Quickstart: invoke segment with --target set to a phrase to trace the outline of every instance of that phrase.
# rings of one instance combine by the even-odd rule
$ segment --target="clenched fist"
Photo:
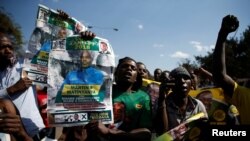
[[[239,26],[239,22],[237,18],[238,17],[236,17],[233,15],[228,15],[224,17],[222,21],[221,30],[223,32],[228,33],[236,31],[236,30]]]

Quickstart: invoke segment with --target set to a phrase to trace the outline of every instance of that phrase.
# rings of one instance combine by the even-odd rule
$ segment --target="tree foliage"
[[[181,66],[184,67],[188,70],[193,70],[199,67],[198,66],[193,60],[193,63],[190,59],[186,59],[184,60],[180,63],[178,63],[180,67]]]
[[[12,41],[14,45],[15,50],[17,51],[17,55],[20,56],[24,55],[23,54],[23,50],[22,47],[24,43],[23,41],[23,37],[20,26],[14,22],[14,20],[12,19],[10,14],[5,12],[6,11],[2,8],[0,8],[0,31],[4,33],[8,34]]]
[[[248,27],[241,35],[239,40],[236,38],[229,38],[231,39],[227,40],[226,47],[226,59],[227,69],[227,73],[234,78],[250,78],[250,71],[248,70],[250,67],[250,26],[248,26]],[[208,52],[206,56],[195,56],[195,58],[199,65],[211,72],[212,72],[212,68],[213,50],[212,52]]]

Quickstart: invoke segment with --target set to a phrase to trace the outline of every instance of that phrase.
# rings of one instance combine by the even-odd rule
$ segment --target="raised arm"
[[[208,78],[210,80],[214,79],[213,78],[213,77],[212,73],[202,67],[201,66],[198,70],[200,73],[201,74],[205,75],[207,79]]]
[[[215,84],[223,88],[222,89],[226,92],[224,93],[227,94],[231,97],[233,93],[234,85],[234,81],[231,77],[227,75],[226,66],[225,50],[226,42],[227,37],[229,33],[233,32],[238,28],[239,24],[238,18],[232,15],[228,15],[223,18],[220,30],[218,34],[217,40],[215,48],[213,55],[213,77]]]

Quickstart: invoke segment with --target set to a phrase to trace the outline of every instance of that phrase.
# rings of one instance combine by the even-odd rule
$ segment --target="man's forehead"
[[[191,80],[190,76],[183,74],[177,74],[179,75],[171,76],[171,78],[175,79],[179,79],[184,78],[182,79],[187,79]]]
[[[10,39],[8,37],[4,36],[0,36],[0,41],[3,42],[1,41],[6,41],[10,42]]]
[[[136,66],[136,63],[132,60],[124,60],[126,61],[122,62],[122,64],[135,64]]]
[[[0,39],[0,43],[1,45],[6,44],[11,44],[11,40],[7,37],[5,36],[1,36]]]

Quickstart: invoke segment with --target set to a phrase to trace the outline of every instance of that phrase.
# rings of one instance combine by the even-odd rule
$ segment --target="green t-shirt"
[[[152,123],[151,111],[150,104],[150,98],[148,94],[141,90],[130,92],[132,93],[126,92],[121,92],[118,90],[114,90],[113,93],[113,103],[123,103],[125,107],[125,117],[123,120],[123,124],[118,128],[127,131],[138,128],[146,128],[151,129]]]

